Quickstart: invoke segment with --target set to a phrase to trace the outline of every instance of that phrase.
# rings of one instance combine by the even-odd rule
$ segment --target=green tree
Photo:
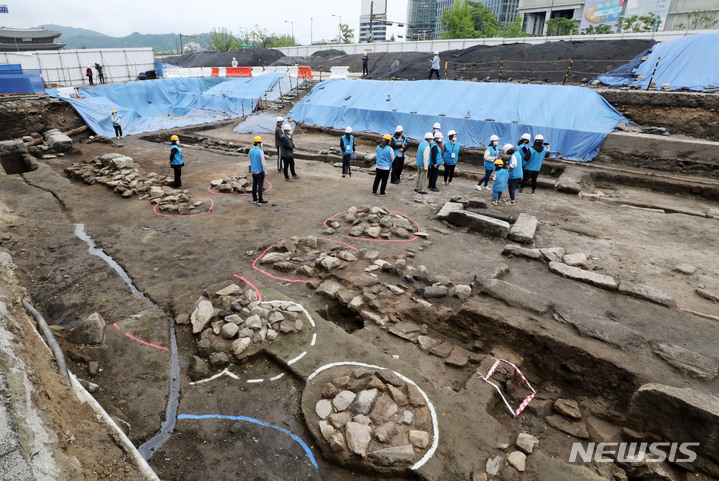
[[[687,23],[681,23],[677,25],[677,29],[696,30],[701,30],[712,29],[719,23],[719,19],[712,15],[707,11],[694,11],[687,14]]]
[[[591,25],[580,32],[581,35],[592,35],[607,34],[614,33],[613,29],[610,25],[604,24],[600,24],[596,26]]]
[[[280,36],[271,36],[268,43],[268,48],[274,48],[285,47],[296,46],[297,44],[294,38],[290,35],[284,35]]]
[[[557,18],[552,18],[546,22],[547,24],[547,36],[556,36],[573,35],[578,33],[578,27],[575,21],[569,18],[555,17]]]
[[[617,19],[617,31],[626,32],[627,33],[632,32],[636,33],[643,32],[649,32],[653,30],[657,19],[657,15],[650,11],[647,15],[641,16],[634,15],[634,16]]]
[[[224,51],[241,48],[241,45],[237,39],[232,33],[232,32],[223,27],[219,30],[214,28],[209,32],[208,48],[213,51]]]
[[[514,22],[507,26],[503,26],[500,33],[502,37],[507,38],[515,38],[527,36],[522,29],[522,17],[518,14],[515,18]]]
[[[477,33],[476,37],[486,38],[499,36],[503,26],[492,12],[484,5],[478,1],[470,0],[466,1],[470,10],[472,22]]]
[[[442,39],[475,38],[479,35],[474,27],[472,19],[472,13],[467,2],[463,1],[455,2],[454,6],[451,10],[445,9],[442,15],[441,22],[444,32],[441,36]]]
[[[342,34],[341,43],[348,44],[352,43],[354,39],[354,29],[350,28],[351,27],[347,24],[342,23],[344,24],[341,24],[341,30]]]

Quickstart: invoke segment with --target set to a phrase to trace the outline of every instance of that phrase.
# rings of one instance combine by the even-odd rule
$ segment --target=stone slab
[[[551,271],[564,277],[576,280],[597,286],[603,288],[611,290],[615,290],[619,287],[613,277],[589,271],[585,271],[579,268],[570,266],[560,262],[553,261],[548,264]]]
[[[517,242],[524,243],[533,243],[534,237],[538,224],[536,217],[526,213],[520,213],[516,221],[509,230],[508,238]]]
[[[462,227],[467,227],[471,230],[489,235],[506,238],[510,229],[510,223],[483,215],[462,210],[451,212],[448,217],[449,222]]]

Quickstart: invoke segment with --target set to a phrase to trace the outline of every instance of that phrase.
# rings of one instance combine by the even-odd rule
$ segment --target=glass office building
[[[437,38],[437,28],[436,24],[438,0],[408,0],[407,23],[407,40],[428,40]]]

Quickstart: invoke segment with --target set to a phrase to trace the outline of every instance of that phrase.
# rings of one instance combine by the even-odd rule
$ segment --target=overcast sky
[[[299,44],[310,44],[311,24],[313,40],[337,38],[339,18],[331,15],[341,15],[342,21],[355,30],[355,41],[359,32],[360,0],[268,0],[260,1],[236,0],[122,0],[113,2],[106,0],[0,0],[0,5],[8,5],[9,14],[0,14],[0,25],[13,28],[27,28],[47,24],[54,24],[95,30],[112,36],[124,36],[136,32],[145,34],[162,33],[178,33],[187,34],[208,32],[213,28],[224,27],[236,34],[241,29],[250,29],[256,24],[278,34],[290,34],[294,26],[294,34]],[[405,23],[407,14],[407,0],[387,0],[388,20]],[[404,35],[405,28],[389,27],[388,34]]]

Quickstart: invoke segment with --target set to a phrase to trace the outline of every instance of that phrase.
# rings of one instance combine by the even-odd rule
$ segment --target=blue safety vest
[[[453,165],[457,163],[460,146],[459,142],[451,142],[451,141],[444,144],[443,149],[443,155],[444,163],[449,165]]]
[[[249,152],[250,164],[251,169],[251,173],[259,173],[264,172],[262,165],[262,150],[258,146],[254,146]]]
[[[430,144],[425,140],[426,141],[421,142],[418,147],[416,165],[423,167],[424,165],[424,158],[423,154],[425,150],[425,149],[430,147]]]
[[[493,192],[503,192],[507,187],[509,174],[506,169],[499,169],[495,171],[495,179],[493,185],[493,189],[492,187]]]
[[[509,176],[510,179],[519,179],[523,178],[522,154],[518,151],[511,156],[517,160],[517,166],[511,169]]]
[[[530,150],[531,155],[529,160],[524,164],[524,170],[529,171],[540,171],[543,161],[547,154],[548,150],[545,145],[542,151],[538,151],[532,147]]]
[[[342,153],[343,156],[352,153],[354,149],[354,138],[351,134],[349,140],[349,146],[347,143],[347,139],[345,134],[341,138],[342,145],[344,149]]]
[[[484,162],[484,166],[485,170],[493,170],[495,169],[494,160],[485,160]],[[492,157],[497,157],[498,155],[497,146],[493,146],[491,145],[486,148],[489,150],[491,158]]]
[[[175,166],[176,165],[184,165],[184,161],[181,149],[178,145],[172,145],[171,148],[171,153],[172,155],[174,149],[176,152],[174,156],[172,156],[172,158],[171,165]]]
[[[376,152],[377,152],[376,167],[385,170],[391,168],[392,162],[392,149],[388,145],[383,148],[380,146],[377,147]]]

